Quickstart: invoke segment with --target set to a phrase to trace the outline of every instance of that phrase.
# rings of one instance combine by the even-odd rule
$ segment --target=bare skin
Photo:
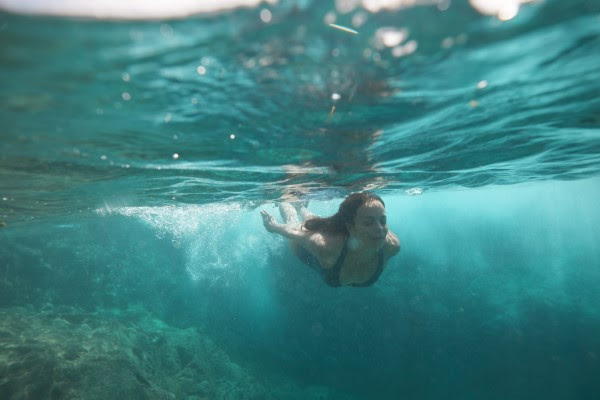
[[[283,224],[276,222],[273,216],[265,211],[261,211],[264,225],[267,231],[277,233],[289,239],[293,252],[300,245],[316,257],[322,268],[329,269],[335,264],[347,239],[348,241],[348,251],[340,271],[340,281],[341,285],[360,284],[368,281],[376,271],[379,263],[379,252],[383,247],[384,257],[384,268],[389,259],[398,253],[400,249],[400,243],[398,237],[388,229],[385,208],[379,201],[369,201],[358,208],[353,223],[345,224],[350,236],[333,233],[310,231],[306,229],[298,217],[298,210],[305,220],[308,215],[308,209],[305,213],[286,203],[280,205],[280,211],[285,222]]]

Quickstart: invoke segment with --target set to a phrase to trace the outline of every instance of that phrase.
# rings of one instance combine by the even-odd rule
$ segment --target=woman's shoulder
[[[386,237],[386,242],[384,246],[384,250],[385,254],[389,257],[391,257],[397,254],[400,250],[400,240],[393,232],[389,231]]]
[[[318,231],[308,231],[308,240],[312,248],[322,254],[333,252],[338,252],[344,244],[346,240],[345,236],[339,233],[335,233]]]

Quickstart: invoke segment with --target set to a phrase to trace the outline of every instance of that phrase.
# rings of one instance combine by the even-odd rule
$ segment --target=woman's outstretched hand
[[[271,232],[275,232],[275,228],[278,224],[275,220],[273,216],[264,210],[260,212],[263,219],[263,223],[267,231]]]

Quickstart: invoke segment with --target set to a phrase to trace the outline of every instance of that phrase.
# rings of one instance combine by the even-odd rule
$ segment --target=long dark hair
[[[357,209],[361,206],[372,201],[379,201],[385,208],[385,204],[382,199],[378,196],[369,192],[352,193],[341,203],[336,214],[326,218],[316,217],[305,221],[303,226],[310,231],[315,231],[335,233],[348,234],[346,226],[347,223],[352,224],[356,215]]]

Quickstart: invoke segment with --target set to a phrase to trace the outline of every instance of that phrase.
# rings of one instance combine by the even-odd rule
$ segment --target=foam
[[[262,227],[262,220],[258,211],[248,211],[240,203],[213,203],[201,205],[172,205],[156,207],[111,207],[107,205],[95,212],[101,215],[120,215],[142,221],[153,229],[157,237],[169,240],[185,254],[186,269],[191,279],[198,281],[209,281],[212,285],[232,287],[243,282],[250,268],[263,268],[266,262],[265,254],[276,251],[284,240],[271,240],[270,235]]]

